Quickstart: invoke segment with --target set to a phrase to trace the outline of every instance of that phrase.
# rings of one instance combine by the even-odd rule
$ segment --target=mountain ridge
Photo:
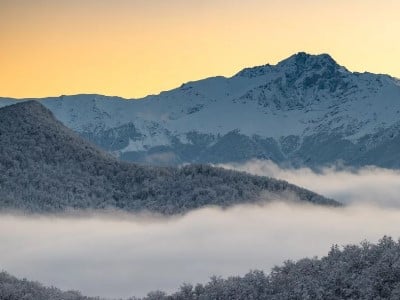
[[[314,55],[300,52],[274,65],[267,65],[244,69],[229,78],[220,76],[189,82],[175,89],[140,99],[128,100],[118,97],[109,97],[93,94],[47,98],[40,101],[53,112],[55,116],[67,126],[86,138],[122,159],[144,163],[173,165],[185,163],[219,163],[244,161],[254,158],[270,159],[279,164],[315,167],[342,162],[351,166],[374,165],[392,168],[400,168],[397,151],[400,147],[396,139],[399,134],[396,130],[400,123],[400,85],[398,80],[388,75],[351,72],[339,64],[328,54]],[[386,143],[390,147],[389,159],[378,157],[374,153]],[[2,98],[0,107],[20,101]],[[380,139],[388,132],[394,133],[394,138]]]
[[[160,94],[174,90],[188,84],[215,78],[220,78],[227,79],[239,76],[247,71],[268,68],[272,68],[286,63],[291,61],[297,57],[301,57],[304,56],[314,58],[325,58],[344,70],[355,74],[361,74],[380,75],[388,77],[395,80],[400,86],[400,78],[384,73],[375,73],[367,71],[349,71],[345,66],[339,65],[335,59],[328,53],[312,54],[304,51],[300,51],[282,60],[275,64],[267,63],[263,65],[257,65],[250,67],[245,67],[237,72],[230,76],[217,75],[195,80],[190,80],[181,84],[181,85],[171,89],[167,90],[160,91],[159,93],[151,93],[142,97],[126,97],[115,95],[107,95],[95,93],[88,92],[69,94],[56,95],[52,96],[38,97],[14,97],[0,96],[0,99],[5,100],[9,99],[11,101],[35,100],[39,101],[48,99],[52,99],[66,97],[85,96],[89,96],[94,97],[98,96],[123,100],[144,100],[148,97],[155,96],[159,96]]]

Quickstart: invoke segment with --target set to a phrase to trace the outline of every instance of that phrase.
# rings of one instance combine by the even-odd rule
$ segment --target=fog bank
[[[120,220],[118,216],[62,217],[27,217],[4,215],[0,217],[0,267],[17,276],[35,280],[64,289],[77,289],[86,294],[113,297],[123,297],[146,294],[150,290],[160,289],[174,292],[182,282],[206,282],[211,275],[242,275],[251,269],[261,269],[269,271],[271,267],[288,259],[325,255],[332,244],[357,243],[364,239],[376,241],[385,234],[400,237],[400,210],[388,210],[383,208],[360,206],[337,208],[318,207],[307,205],[303,206],[286,203],[273,203],[263,206],[240,206],[224,211],[211,208],[199,210],[180,218],[144,222],[142,217],[124,215]]]
[[[396,207],[400,208],[400,170],[393,170],[380,168],[371,166],[358,169],[338,167],[335,166],[324,168],[318,173],[308,168],[290,169],[281,168],[271,161],[261,160],[252,160],[242,164],[220,164],[221,167],[243,171],[256,175],[267,176],[285,180],[291,183],[298,185],[339,201],[343,203],[352,203],[373,204],[385,207]]]

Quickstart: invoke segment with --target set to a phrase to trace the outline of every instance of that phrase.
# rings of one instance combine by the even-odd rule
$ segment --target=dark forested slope
[[[67,209],[91,209],[114,208],[132,211],[146,210],[168,214],[179,213],[207,205],[216,205],[224,207],[238,203],[253,202],[263,199],[272,199],[283,193],[293,195],[300,200],[320,204],[336,205],[339,203],[283,181],[231,171],[204,165],[192,165],[179,168],[149,167],[119,161],[115,158],[103,152],[81,138],[54,118],[51,112],[39,103],[34,101],[29,101],[0,109],[0,208],[5,209],[19,209],[38,212],[55,212]]]

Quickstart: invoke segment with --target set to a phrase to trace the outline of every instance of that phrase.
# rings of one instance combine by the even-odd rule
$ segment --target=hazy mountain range
[[[4,209],[40,212],[59,212],[68,209],[100,209],[109,208],[130,211],[149,211],[167,214],[174,214],[205,206],[214,205],[225,207],[239,203],[253,203],[259,201],[278,199],[284,197],[318,204],[339,205],[333,200],[327,199],[314,193],[283,181],[202,165],[191,165],[178,168],[143,166],[121,161],[97,148],[76,134],[54,118],[51,112],[38,102],[28,101],[5,107],[0,109],[0,208]]]
[[[270,159],[277,163],[298,166],[303,165],[315,167],[340,161],[348,165],[357,166],[369,164],[392,168],[400,168],[400,81],[387,75],[351,72],[338,64],[328,54],[316,55],[298,53],[274,65],[267,65],[244,69],[231,78],[215,77],[187,83],[176,89],[140,99],[126,99],[96,95],[77,95],[38,99],[65,125],[104,149],[125,160],[157,164],[178,164],[188,162],[207,163],[236,162],[256,158]],[[0,98],[0,107],[14,103],[16,99]]]

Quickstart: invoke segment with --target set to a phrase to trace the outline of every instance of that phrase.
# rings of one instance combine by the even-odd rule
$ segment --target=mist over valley
[[[400,208],[396,182],[400,182],[399,172],[383,169],[333,170],[316,173],[310,170],[282,169],[267,161],[252,161],[235,167],[258,174],[293,180],[303,186],[317,186],[320,192],[332,196],[342,195],[340,200],[348,205],[344,207],[331,207],[297,203],[290,199],[277,199],[270,204],[240,205],[224,210],[217,208],[204,208],[187,213],[183,216],[167,217],[156,215],[113,212],[100,212],[54,215],[25,215],[2,214],[0,220],[0,246],[1,267],[14,275],[39,281],[49,286],[53,285],[65,290],[72,289],[79,290],[86,295],[109,297],[143,296],[154,289],[174,293],[183,282],[195,284],[207,282],[211,275],[227,277],[246,274],[250,270],[263,270],[268,274],[275,265],[281,265],[285,260],[326,255],[333,244],[341,246],[366,240],[376,242],[385,235],[396,237],[400,236],[398,221],[400,217]],[[366,201],[364,196],[373,195],[382,200]],[[331,178],[338,178],[334,183]]]

